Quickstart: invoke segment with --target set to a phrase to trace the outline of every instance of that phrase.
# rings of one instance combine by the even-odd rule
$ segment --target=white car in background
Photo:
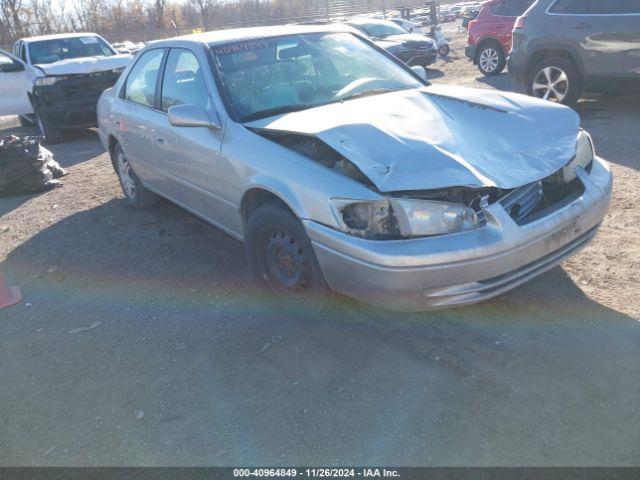
[[[22,125],[37,123],[48,144],[62,141],[64,130],[97,126],[95,109],[100,94],[115,83],[120,74],[132,59],[131,55],[118,54],[105,39],[95,33],[71,33],[24,38],[15,43],[12,56],[6,52],[0,52],[0,100],[0,115],[20,115]]]
[[[0,97],[0,116],[17,114],[21,115],[34,113],[28,96],[33,80],[31,73],[22,62],[15,58],[5,51],[0,50],[0,87],[2,94]]]

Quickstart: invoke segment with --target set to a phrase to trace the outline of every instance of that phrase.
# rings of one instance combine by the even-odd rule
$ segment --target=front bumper
[[[49,105],[39,107],[38,111],[51,125],[57,128],[70,129],[92,127],[97,126],[96,111],[96,104],[99,96],[89,101],[68,103],[64,102],[53,102]]]
[[[485,210],[487,225],[476,230],[443,236],[393,241],[373,241],[350,236],[309,220],[304,222],[327,282],[333,290],[382,308],[401,311],[417,311],[466,305],[497,296],[552,268],[587,245],[594,236],[609,208],[612,185],[611,173],[605,161],[596,158],[590,174],[583,170],[577,172],[586,189],[582,195],[567,205],[534,222],[521,226],[516,224],[499,202],[491,205]]]
[[[437,57],[437,50],[433,49],[427,50],[412,50],[396,52],[395,55],[399,58],[404,62],[410,66],[423,66],[425,67],[432,64],[436,61]]]
[[[52,85],[44,86],[36,86],[34,90],[36,105],[39,114],[53,127],[65,129],[92,127],[97,125],[96,112],[96,104],[102,92],[113,85],[121,73],[113,71],[106,71],[93,74],[81,75],[73,75]]]

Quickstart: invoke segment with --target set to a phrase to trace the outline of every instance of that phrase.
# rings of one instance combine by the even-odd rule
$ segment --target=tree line
[[[246,26],[295,22],[317,19],[326,19],[330,9],[333,14],[373,11],[395,2],[399,4],[415,3],[419,1],[383,0],[189,0],[185,1],[167,0],[0,0],[0,45],[9,46],[18,38],[29,36],[74,31],[87,31],[99,33],[112,42],[125,40],[144,41],[188,32],[196,28],[210,29],[216,26]]]

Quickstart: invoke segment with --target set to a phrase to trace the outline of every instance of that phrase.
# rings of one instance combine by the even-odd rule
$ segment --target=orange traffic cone
[[[18,303],[22,300],[22,296],[19,287],[15,286],[11,287],[8,286],[4,274],[0,271],[0,308],[7,307]]]

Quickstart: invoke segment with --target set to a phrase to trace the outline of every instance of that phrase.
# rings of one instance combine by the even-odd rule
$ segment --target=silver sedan
[[[411,69],[349,28],[292,26],[219,31],[156,42],[142,49],[114,87],[103,94],[98,104],[99,136],[110,154],[128,203],[144,208],[163,196],[244,242],[249,266],[260,283],[282,303],[312,309],[321,308],[335,291],[384,308],[411,311],[462,305],[493,297],[519,285],[573,255],[593,238],[607,211],[613,182],[607,163],[595,155],[591,137],[579,128],[578,114],[566,107],[511,93],[429,85],[421,67]]]

